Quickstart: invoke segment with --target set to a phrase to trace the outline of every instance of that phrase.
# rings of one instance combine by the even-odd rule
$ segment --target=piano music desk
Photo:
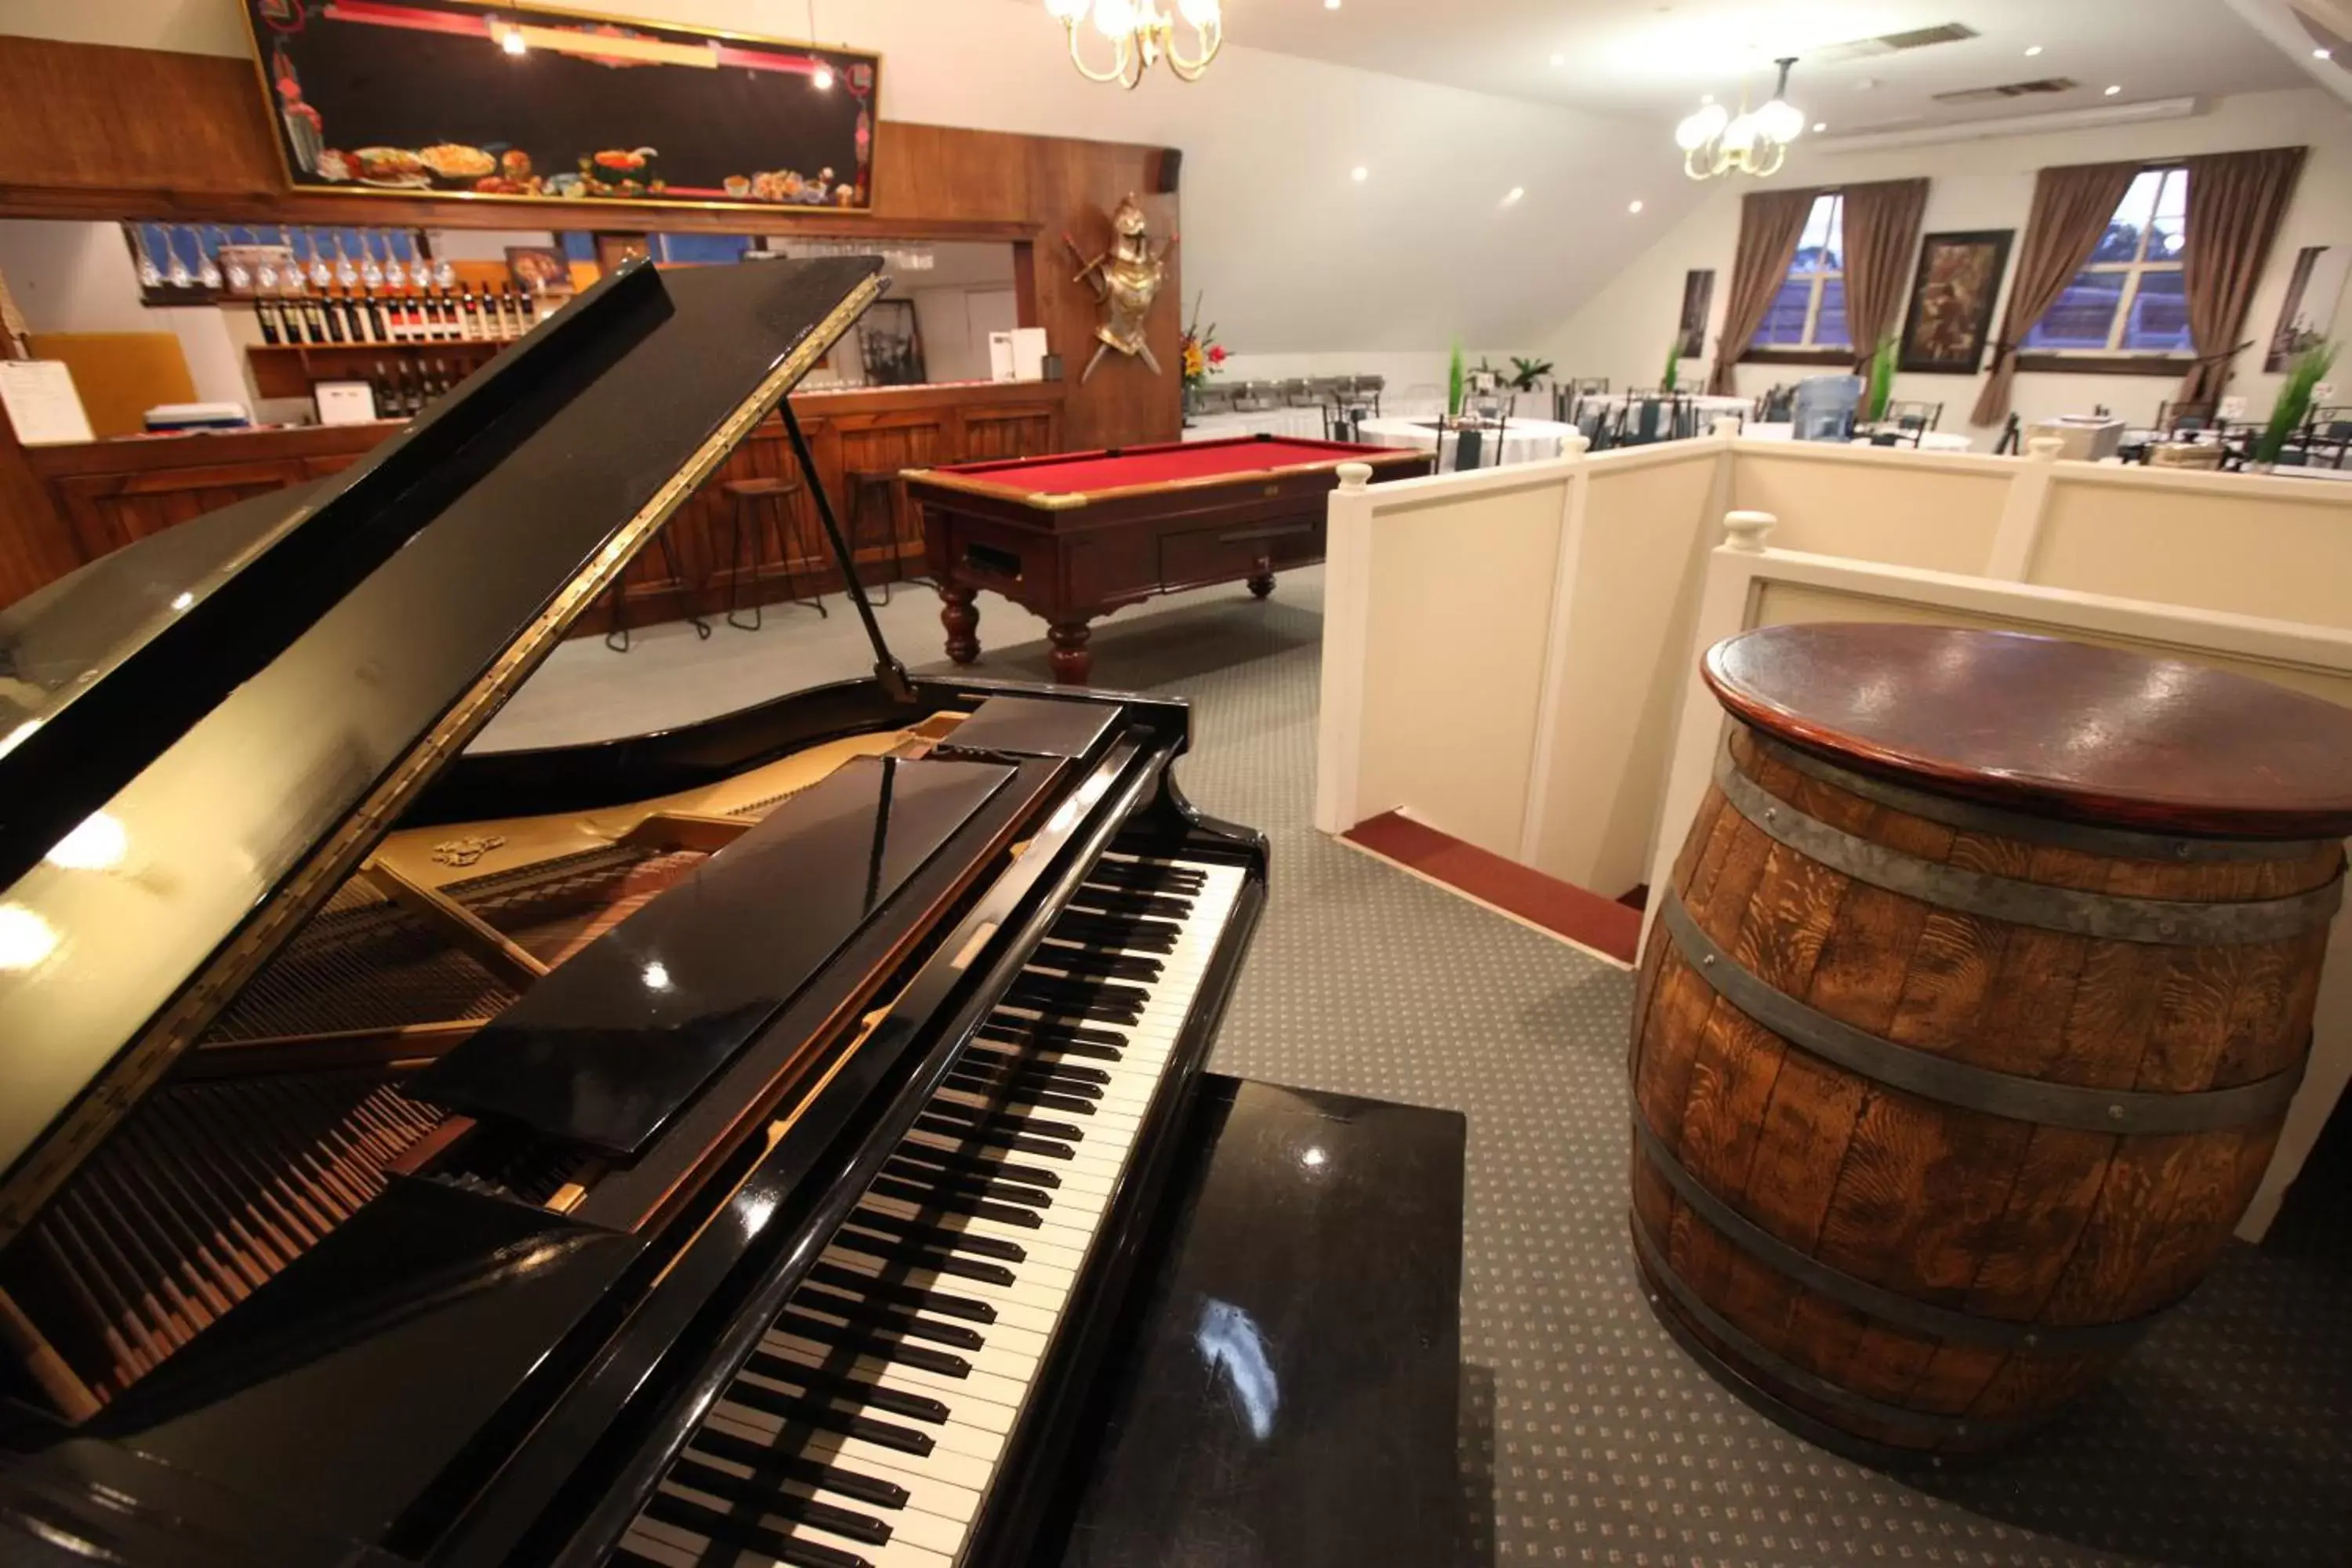
[[[942,597],[947,653],[959,665],[979,658],[977,592],[990,588],[1048,620],[1055,679],[1083,685],[1090,673],[1090,621],[1160,593],[1243,580],[1260,599],[1271,593],[1276,570],[1316,563],[1324,556],[1326,504],[1342,462],[1366,462],[1378,482],[1430,473],[1430,454],[1336,442],[1259,437],[973,463],[906,473],[907,495],[923,512],[928,568]]]

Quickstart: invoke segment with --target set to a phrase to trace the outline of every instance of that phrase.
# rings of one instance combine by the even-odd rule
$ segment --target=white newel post
[[[1579,431],[1561,438],[1562,460],[1571,466],[1562,489],[1560,521],[1553,584],[1546,626],[1545,660],[1535,709],[1536,727],[1517,847],[1520,863],[1537,865],[1553,769],[1559,704],[1568,674],[1566,667],[1575,585],[1585,533],[1591,475],[1587,456],[1591,442]]]
[[[2027,581],[2063,443],[2056,437],[2035,437],[2028,442],[2026,458],[2011,477],[2002,515],[1990,548],[1985,575],[2003,581]]]
[[[1681,714],[1659,816],[1648,883],[1653,892],[1644,916],[1643,941],[1647,942],[1662,891],[1670,884],[1674,864],[1710,781],[1726,720],[1701,677],[1699,660],[1708,647],[1748,628],[1755,578],[1768,551],[1768,538],[1780,521],[1769,511],[1735,510],[1725,516],[1726,542],[1712,553],[1692,645],[1687,651]]]
[[[1338,468],[1339,486],[1328,501],[1324,629],[1318,737],[1314,824],[1318,830],[1336,836],[1355,826],[1362,731],[1363,678],[1367,648],[1374,508],[1370,465],[1346,462]]]

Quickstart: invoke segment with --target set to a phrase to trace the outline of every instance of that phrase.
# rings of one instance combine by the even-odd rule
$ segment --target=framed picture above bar
[[[1935,234],[1925,236],[1900,348],[1899,369],[1907,373],[1977,374],[1990,342],[1992,314],[2000,293],[2014,230]]]
[[[609,199],[639,204],[870,210],[881,59],[877,54],[520,5],[445,0],[244,0],[261,81],[289,183],[296,190],[520,202]]]
[[[1694,269],[1686,272],[1685,291],[1679,325],[1679,354],[1685,359],[1698,359],[1706,354],[1706,333],[1710,316],[1716,277],[1714,269]]]

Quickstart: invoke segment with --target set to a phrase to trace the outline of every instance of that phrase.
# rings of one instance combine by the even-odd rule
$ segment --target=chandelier
[[[1089,80],[1135,89],[1154,64],[1163,60],[1181,81],[1199,80],[1222,46],[1221,0],[1174,0],[1176,15],[1192,30],[1193,52],[1189,58],[1175,46],[1176,20],[1162,8],[1162,0],[1045,0],[1049,12],[1065,25],[1073,65]],[[1082,51],[1079,27],[1091,8],[1094,28],[1110,42],[1113,54],[1109,69],[1089,68]]]
[[[1756,109],[1748,109],[1743,87],[1741,111],[1733,117],[1720,105],[1710,101],[1678,124],[1675,139],[1685,153],[1685,174],[1692,179],[1701,181],[1738,172],[1767,178],[1783,167],[1790,144],[1804,131],[1805,116],[1786,99],[1789,75],[1797,59],[1790,57],[1778,59],[1779,80],[1772,99]]]

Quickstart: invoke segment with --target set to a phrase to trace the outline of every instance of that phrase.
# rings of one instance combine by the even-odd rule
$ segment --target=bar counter
[[[89,560],[233,501],[330,475],[354,462],[401,426],[385,422],[351,426],[302,426],[112,439],[19,449],[47,505],[16,506],[0,516],[0,605],[14,601]],[[924,549],[919,516],[905,504],[895,477],[903,468],[1060,451],[1066,386],[1063,382],[948,384],[802,392],[792,398],[825,488],[855,544],[861,577],[869,582],[919,569]],[[788,579],[803,595],[841,584],[804,487],[785,497],[782,556],[774,532],[745,512],[740,554],[734,559],[737,500],[721,488],[731,479],[799,477],[781,418],[764,419],[666,526],[666,540],[643,551],[625,576],[618,612],[627,626],[784,599]],[[610,595],[575,627],[575,636],[613,629],[616,605]],[[859,476],[885,476],[887,483],[857,483]]]

